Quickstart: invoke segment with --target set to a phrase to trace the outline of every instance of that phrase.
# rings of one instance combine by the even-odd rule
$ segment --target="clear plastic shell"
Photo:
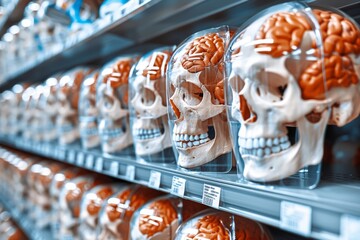
[[[60,104],[59,105],[58,113],[56,123],[57,128],[59,137],[59,144],[64,145],[73,143],[80,138],[79,130],[78,117],[78,106],[80,90],[81,84],[87,75],[91,73],[91,69],[84,67],[78,67],[65,73],[61,78],[59,83],[59,87],[57,93],[57,98]]]
[[[131,230],[129,239],[138,240],[174,239],[175,235],[175,232],[182,221],[187,220],[191,215],[205,209],[205,206],[197,203],[168,195],[166,196],[160,197],[150,201],[135,212],[131,220],[130,230]]]
[[[98,131],[98,110],[96,104],[96,89],[99,72],[95,71],[84,80],[81,87],[79,101],[78,105],[79,109],[79,124],[81,141],[83,148],[88,149],[98,147],[100,144],[100,139]]]
[[[156,49],[146,54],[137,62],[132,69],[129,80],[130,88],[130,102],[129,106],[130,114],[130,123],[134,142],[135,152],[138,158],[151,162],[158,162],[165,163],[174,161],[174,156],[171,147],[171,137],[168,123],[168,119],[166,103],[166,73],[167,65],[176,46],[169,46]]]
[[[175,51],[170,61],[167,73],[167,88],[168,108],[170,127],[173,146],[177,161],[178,166],[192,171],[211,172],[228,172],[232,167],[232,152],[231,143],[227,121],[226,108],[224,98],[224,53],[230,40],[230,31],[228,26],[205,30],[194,34],[182,43]]]
[[[160,195],[161,193],[157,191],[144,187],[137,185],[133,185],[122,189],[112,196],[104,203],[101,211],[99,217],[98,234],[96,239],[101,240],[106,240],[129,239],[130,225],[130,221],[135,211],[148,201]]]
[[[274,6],[260,13],[242,27],[232,40],[226,55],[226,83],[227,93],[226,98],[231,129],[231,133],[240,179],[257,182],[306,188],[313,188],[318,184],[320,177],[320,169],[323,152],[325,130],[328,123],[343,125],[355,118],[359,113],[359,83],[355,60],[360,50],[359,29],[350,20],[334,12],[312,9],[301,3],[292,2]],[[347,26],[346,30],[338,29],[342,24]]]
[[[85,240],[93,240],[97,239],[97,228],[99,220],[99,216],[100,210],[103,204],[107,199],[121,188],[126,186],[119,184],[105,184],[103,185],[99,185],[86,192],[82,198],[80,212],[80,216],[79,220],[80,222],[79,231],[79,235],[80,239]]]
[[[130,126],[128,105],[129,101],[128,85],[130,70],[134,63],[138,61],[138,56],[134,55],[130,55],[128,56],[124,56],[118,57],[109,62],[101,69],[96,89],[97,93],[96,101],[99,115],[99,119],[98,126],[101,142],[102,151],[105,153],[113,153],[126,154],[133,153],[132,138]]]
[[[207,209],[194,216],[182,224],[177,230],[174,240],[191,240],[195,239],[208,240],[235,240],[248,239],[267,240],[271,240],[272,238],[267,229],[259,223],[252,220],[237,216],[229,213],[217,211],[212,209]]]

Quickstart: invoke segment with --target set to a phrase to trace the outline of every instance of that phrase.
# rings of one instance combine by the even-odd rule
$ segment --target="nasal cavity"
[[[246,100],[244,96],[242,95],[239,96],[240,100],[240,111],[244,121],[250,123],[255,122],[257,118],[256,114],[252,112],[248,105]]]
[[[170,103],[173,110],[177,118],[179,119],[181,114],[180,113],[179,109],[177,107],[173,101],[173,100],[170,99]]]

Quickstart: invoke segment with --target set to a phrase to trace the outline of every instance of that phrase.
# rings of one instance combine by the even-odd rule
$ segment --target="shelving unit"
[[[30,1],[31,0],[17,0],[12,2],[14,3],[6,7],[9,9],[0,20],[0,37],[2,37],[8,28],[14,24],[20,21],[23,16],[23,13],[26,6]]]
[[[18,137],[0,136],[0,143],[4,145],[71,164],[120,179],[148,186],[198,202],[203,202],[205,185],[209,188],[220,188],[219,205],[214,207],[237,214],[304,236],[319,239],[338,239],[353,225],[360,236],[360,178],[344,183],[333,178],[323,179],[318,188],[311,190],[288,189],[279,187],[275,188],[240,182],[235,171],[227,174],[208,175],[191,173],[176,168],[173,164],[159,165],[136,161],[135,156],[124,156],[104,155],[99,150],[85,151],[79,145],[63,146],[53,143],[35,143]],[[39,82],[58,71],[98,60],[103,61],[119,53],[148,50],[157,44],[176,44],[195,31],[224,24],[237,26],[256,13],[269,6],[286,1],[278,0],[267,1],[255,0],[250,1],[244,0],[178,0],[174,1],[156,0],[139,0],[136,8],[123,9],[108,18],[97,21],[92,28],[66,40],[62,47],[37,56],[36,61],[31,62],[0,80],[0,92],[22,81]],[[360,22],[360,1],[342,0],[317,0],[309,3],[335,7],[342,10]],[[49,239],[47,233],[32,232],[33,226],[9,205],[8,200],[1,197],[0,201],[10,211],[14,218],[32,239]],[[309,219],[302,208],[292,215],[285,217],[287,203],[300,205],[308,210]],[[174,189],[176,179],[185,182],[184,193]],[[0,21],[0,35],[4,32],[11,15]]]

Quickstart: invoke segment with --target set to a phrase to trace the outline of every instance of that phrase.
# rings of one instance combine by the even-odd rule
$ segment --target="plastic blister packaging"
[[[148,201],[160,195],[161,193],[157,191],[144,187],[137,185],[132,185],[122,189],[108,199],[103,205],[99,217],[98,233],[97,238],[99,240],[104,240],[129,239],[130,225],[131,218],[136,210]]]
[[[79,221],[80,221],[79,231],[79,235],[80,239],[85,240],[97,240],[97,227],[99,223],[99,216],[100,210],[103,204],[107,199],[121,188],[125,186],[117,183],[115,184],[111,184],[99,185],[86,192],[82,198]]]
[[[266,227],[259,223],[252,220],[237,216],[229,213],[217,211],[212,209],[207,209],[195,215],[185,222],[181,224],[176,233],[175,240],[190,240],[194,239],[211,240],[237,240],[248,239],[267,240],[271,240],[272,238]]]
[[[104,153],[133,154],[132,138],[130,126],[129,113],[129,101],[128,86],[129,76],[131,68],[138,59],[138,55],[130,55],[126,56],[121,56],[114,59],[105,65],[101,70],[97,86],[97,100],[96,98],[99,116],[99,121],[98,126],[101,142],[101,148]]]
[[[188,170],[200,172],[228,172],[232,167],[232,150],[227,121],[225,101],[224,100],[224,53],[230,41],[230,29],[226,26],[205,30],[194,34],[178,46],[173,55],[170,61],[167,73],[167,89],[169,118],[173,147],[176,157],[178,166]]]
[[[238,166],[240,179],[256,182],[305,188],[313,188],[319,183],[321,162],[323,155],[324,136],[327,124],[344,125],[356,117],[360,111],[359,102],[358,55],[360,50],[359,29],[350,19],[334,12],[309,8],[305,4],[292,2],[274,6],[260,13],[242,27],[233,39],[226,54],[227,70],[227,102],[232,138]],[[329,30],[342,24],[348,27]],[[337,39],[335,43],[332,39]]]
[[[206,206],[172,196],[168,195],[166,196],[160,197],[150,201],[135,212],[132,218],[130,227],[131,231],[129,239],[136,240],[148,240],[173,239],[175,235],[175,232],[180,224],[184,221],[188,219],[191,215],[203,210]]]
[[[9,124],[8,129],[9,135],[14,136],[18,135],[18,134],[20,130],[19,125],[19,121],[21,117],[21,112],[19,107],[21,100],[22,94],[27,86],[23,85],[17,84],[13,86],[11,90],[13,93],[12,97],[9,102],[9,106],[10,110],[9,115],[7,115],[7,116],[9,120]]]
[[[171,147],[171,142],[166,103],[166,73],[167,65],[176,46],[169,46],[156,49],[146,54],[136,63],[132,69],[129,80],[130,88],[130,102],[129,106],[130,112],[130,121],[136,156],[141,159],[151,162],[156,162],[165,163],[174,161],[174,156]]]
[[[98,110],[96,104],[96,89],[99,72],[95,71],[87,77],[83,82],[81,86],[79,101],[78,105],[79,109],[79,121],[80,135],[83,148],[88,149],[98,147],[100,144],[100,139],[98,131]]]
[[[35,93],[35,86],[31,85],[23,92],[22,97],[20,104],[20,109],[22,113],[22,118],[21,118],[19,123],[20,133],[24,139],[31,139],[32,131],[31,124],[30,124],[33,117],[32,106],[33,108],[33,102],[32,98]]]
[[[64,145],[73,143],[77,141],[80,137],[78,119],[78,106],[80,90],[81,84],[87,75],[91,73],[92,69],[85,67],[77,67],[65,73],[61,78],[59,83],[59,87],[57,93],[57,98],[59,102],[59,106],[57,118],[56,123],[59,139],[59,144]]]

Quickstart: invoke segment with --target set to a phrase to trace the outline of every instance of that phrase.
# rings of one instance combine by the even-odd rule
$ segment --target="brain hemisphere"
[[[334,87],[347,87],[351,84],[357,84],[359,80],[354,68],[351,58],[347,55],[352,54],[358,55],[360,52],[360,32],[352,22],[338,14],[327,11],[319,10],[314,10],[313,12],[320,25],[325,54],[324,59],[326,83],[327,91]],[[280,57],[299,48],[302,39],[305,32],[311,30],[306,18],[298,13],[278,13],[270,17],[261,27],[257,36],[257,40],[264,39],[274,39],[274,44],[259,44],[255,46],[258,52],[262,54],[269,54],[274,58]],[[300,76],[298,80],[302,93],[303,99],[316,99],[320,100],[325,98],[325,88],[323,80],[323,76],[321,60],[318,60],[309,66]],[[313,46],[315,49],[315,42]],[[271,51],[266,50],[271,49]]]
[[[151,62],[151,58],[155,56],[153,55],[149,60],[149,65],[142,71],[142,75],[145,77],[149,77],[150,80],[156,80],[163,76],[161,75],[164,74],[166,70],[168,61],[170,60],[171,53],[167,51],[165,52],[161,52],[164,54],[156,54],[156,57],[152,66],[150,66]],[[164,67],[164,69],[161,68]],[[165,57],[166,54],[166,59]]]
[[[87,207],[87,210],[90,215],[97,215],[101,207],[102,202],[112,194],[113,194],[113,191],[111,187],[105,187],[96,193],[96,199],[91,199],[90,202]]]
[[[130,60],[118,60],[113,66],[110,72],[104,76],[103,81],[104,83],[110,82],[111,87],[116,88],[124,84],[128,84],[128,79],[131,67],[131,63]]]
[[[159,200],[149,205],[149,210],[153,211],[152,215],[141,214],[139,221],[139,229],[142,234],[150,237],[159,232],[161,232],[171,224],[177,218],[177,214],[172,204],[169,200]]]
[[[198,220],[194,227],[197,231],[196,233],[187,234],[186,239],[191,239],[198,240],[202,239],[215,240],[230,240],[230,236],[228,231],[224,226],[221,220],[218,216],[210,215],[202,218]]]

